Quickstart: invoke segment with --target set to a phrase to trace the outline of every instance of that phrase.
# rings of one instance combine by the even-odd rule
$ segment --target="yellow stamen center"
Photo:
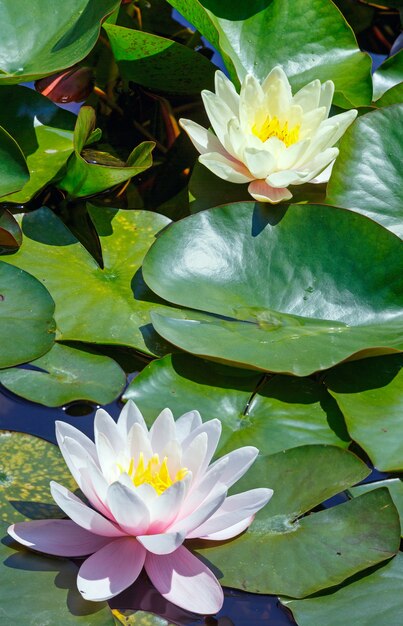
[[[132,458],[127,472],[135,486],[139,486],[143,484],[150,484],[160,496],[168,487],[181,480],[188,474],[188,468],[182,468],[177,472],[174,478],[171,478],[167,463],[168,459],[166,456],[161,462],[158,454],[154,454],[150,459],[146,465],[142,451],[139,456],[139,459],[136,468],[134,465],[134,459]],[[118,466],[121,472],[125,471],[120,464]]]
[[[287,147],[297,142],[299,138],[300,124],[295,125],[293,128],[289,129],[287,120],[283,125],[279,120],[277,116],[271,117],[267,116],[263,124],[259,125],[255,124],[252,128],[252,133],[256,136],[263,142],[274,136],[284,142]]]

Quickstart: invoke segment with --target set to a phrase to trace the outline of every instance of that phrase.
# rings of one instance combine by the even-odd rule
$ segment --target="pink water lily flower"
[[[162,411],[149,431],[140,412],[132,402],[127,402],[116,423],[103,409],[97,411],[94,423],[95,443],[74,427],[64,422],[56,422],[57,441],[64,458],[74,478],[91,506],[86,504],[64,487],[53,481],[49,484],[53,498],[70,519],[38,520],[14,524],[8,528],[9,534],[22,544],[40,552],[65,557],[81,557],[89,555],[80,568],[77,580],[78,589],[85,599],[96,601],[106,600],[120,593],[135,581],[144,567],[153,584],[166,599],[183,608],[203,614],[216,613],[224,601],[221,587],[211,570],[183,544],[186,539],[226,540],[238,535],[250,525],[256,512],[268,502],[273,493],[271,489],[259,488],[227,497],[227,491],[250,467],[259,452],[255,447],[243,447],[228,454],[210,464],[221,434],[221,423],[217,418],[203,424],[197,411],[188,412],[175,421],[169,408]]]

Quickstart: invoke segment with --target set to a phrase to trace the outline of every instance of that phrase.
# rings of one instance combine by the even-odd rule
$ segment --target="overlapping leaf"
[[[5,129],[0,126],[0,197],[5,196],[22,188],[29,178],[29,171],[23,154],[20,147],[10,134]]]
[[[66,2],[55,2],[51,0],[37,0],[33,3],[29,0],[2,0],[0,7],[0,22],[2,30],[0,45],[0,83],[7,84],[33,80],[42,76],[60,71],[73,65],[85,57],[96,43],[103,18],[114,10],[119,4],[118,0],[70,0]]]
[[[193,307],[173,312],[161,309],[152,314],[153,326],[164,338],[188,352],[236,365],[303,376],[328,367],[365,350],[367,355],[402,350],[403,304],[403,276],[395,269],[402,266],[403,250],[399,239],[375,223],[352,212],[319,205],[295,205],[287,208],[260,206],[251,202],[230,205],[199,213],[172,225],[157,241],[145,258],[143,269],[145,281],[158,295],[182,307]]]
[[[47,98],[30,89],[20,86],[2,86],[0,90],[0,123],[17,141],[27,161],[29,172],[29,179],[19,192],[14,193],[1,200],[16,203],[26,203],[39,191],[50,182],[61,176],[61,170],[73,151],[73,132],[75,121],[74,115],[59,108]]]
[[[380,489],[363,495],[341,505],[302,517],[307,512],[329,497],[346,488],[352,483],[362,480],[369,473],[364,463],[352,454],[339,448],[322,446],[300,446],[275,455],[258,458],[253,469],[236,485],[239,491],[260,486],[274,488],[272,500],[258,514],[246,533],[227,544],[217,545],[207,542],[198,551],[222,573],[221,584],[254,592],[286,595],[299,598],[340,583],[350,576],[392,556],[398,551],[400,539],[400,527],[398,514],[387,489]]]
[[[403,158],[401,130],[403,123],[403,104],[397,104],[368,113],[359,118],[346,133],[341,142],[339,155],[335,163],[328,186],[327,202],[344,207],[370,217],[403,239],[403,195],[401,181],[401,165]]]
[[[388,58],[373,74],[373,99],[377,100],[394,87],[402,83],[403,79],[403,50],[401,50],[394,55]]]
[[[90,207],[90,213],[100,237],[104,267],[100,268],[95,260],[56,216],[50,210],[43,208],[22,217],[23,244],[16,254],[3,257],[6,262],[24,268],[45,284],[56,303],[56,319],[59,339],[117,345],[126,345],[147,353],[160,354],[164,351],[165,345],[152,329],[149,316],[151,309],[155,308],[156,299],[145,286],[139,269],[145,254],[158,232],[169,223],[169,219],[158,214],[144,211],[119,211],[115,209]]]
[[[391,478],[389,479],[381,480],[374,482],[370,482],[352,487],[349,491],[355,497],[367,492],[372,491],[381,487],[386,487],[389,491],[393,501],[399,513],[401,529],[401,534],[403,537],[403,481],[399,478]]]
[[[335,403],[331,401],[323,386],[309,379],[299,379],[283,376],[276,376],[267,381],[260,374],[207,362],[185,355],[167,356],[148,365],[132,382],[123,397],[135,401],[151,425],[163,406],[169,407],[176,417],[194,408],[200,412],[204,421],[219,418],[223,427],[218,454],[246,445],[257,445],[262,454],[270,454],[302,444],[327,443],[344,447],[349,443],[342,416]]]
[[[102,405],[112,402],[123,390],[126,380],[124,372],[114,360],[105,356],[80,350],[59,344],[55,344],[51,350],[43,356],[33,361],[30,368],[16,368],[0,370],[0,383],[14,393],[34,402],[50,406],[59,406],[77,400],[88,400]]]
[[[4,209],[0,209],[0,253],[8,252],[16,250],[21,244],[22,240],[22,236],[20,228],[17,222],[11,213],[8,210]]]

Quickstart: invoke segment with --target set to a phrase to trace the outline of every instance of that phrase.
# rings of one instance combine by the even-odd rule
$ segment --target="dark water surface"
[[[225,589],[225,600],[223,608],[216,617],[201,618],[181,610],[165,600],[152,586],[146,577],[142,577],[139,581],[119,596],[110,601],[112,608],[131,609],[153,612],[179,626],[263,626],[295,626],[296,623],[287,609],[281,606],[277,597],[245,593],[237,590]],[[93,423],[95,412],[99,406],[85,402],[73,403],[62,408],[49,408],[23,400],[0,386],[0,430],[12,430],[31,434],[55,443],[54,424],[56,420],[66,421],[93,438]],[[116,420],[123,405],[118,400],[104,407]]]

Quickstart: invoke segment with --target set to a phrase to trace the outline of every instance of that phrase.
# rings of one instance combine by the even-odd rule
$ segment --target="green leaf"
[[[340,144],[340,154],[336,160],[328,186],[327,202],[350,209],[371,218],[402,238],[403,234],[403,192],[400,184],[403,149],[399,130],[403,123],[403,104],[379,109],[362,116],[348,129]]]
[[[382,471],[403,470],[403,458],[401,444],[403,433],[402,413],[403,409],[403,355],[391,355],[383,358],[372,358],[341,365],[328,373],[325,378],[325,382],[343,412],[350,435],[368,454],[373,464]]]
[[[143,268],[145,281],[155,293],[174,304],[193,309],[159,310],[152,313],[153,324],[158,333],[173,344],[190,353],[239,366],[304,376],[366,351],[366,356],[402,350],[402,323],[403,275],[396,269],[402,266],[403,249],[398,238],[373,222],[350,211],[317,205],[265,206],[250,202],[234,204],[197,213],[174,224],[160,236],[145,258]]]
[[[82,154],[84,147],[90,140],[92,134],[95,130],[95,111],[90,107],[85,106],[80,109],[74,132],[74,153],[67,165],[67,171],[63,179],[59,182],[58,186],[69,194],[70,198],[75,198],[93,195],[115,186],[142,172],[153,164],[151,153],[155,145],[153,142],[144,142],[137,146],[130,155],[126,164],[116,163],[114,158],[110,157],[106,165],[95,164],[87,161]]]
[[[2,584],[1,620],[4,625],[24,624],[24,626],[35,626],[63,624],[63,626],[114,626],[114,621],[111,612],[106,602],[89,602],[84,600],[78,591],[76,580],[79,567],[71,561],[63,558],[51,558],[30,552],[6,536],[0,543],[0,573]],[[0,523],[1,536],[6,535],[7,524]]]
[[[0,83],[7,84],[19,83],[33,80],[49,74],[55,73],[72,66],[84,58],[91,50],[97,41],[100,29],[101,21],[119,5],[118,0],[72,0],[56,3],[52,0],[37,0],[33,3],[29,0],[2,0],[0,7],[0,22],[2,26],[2,37],[0,43]]]
[[[336,447],[318,446],[301,446],[274,455],[258,458],[253,467],[237,485],[239,491],[259,487],[270,487],[275,491],[272,499],[257,515],[247,532],[232,541],[218,545],[206,541],[198,552],[223,573],[220,582],[224,585],[252,592],[288,595],[292,597],[303,597],[340,583],[348,577],[390,557],[399,550],[400,528],[398,515],[387,489],[380,489],[331,508],[302,517],[306,513],[323,501],[365,477],[369,471],[365,464],[351,453]]]
[[[156,305],[156,299],[143,284],[140,268],[144,256],[159,231],[169,223],[170,219],[152,212],[121,210],[89,206],[89,211],[100,239],[104,268],[99,267],[94,259],[51,210],[42,208],[23,217],[21,225],[24,237],[22,246],[17,253],[11,256],[3,257],[6,262],[28,270],[47,286],[56,304],[56,318],[59,340],[66,340],[105,344],[130,346],[148,354],[160,354],[166,352],[166,345],[154,332],[150,323],[149,313]]]
[[[107,33],[113,52],[123,78],[133,81],[146,87],[177,94],[199,94],[202,89],[213,89],[215,67],[207,58],[188,47],[169,39],[141,31],[105,24],[104,28]]]
[[[109,404],[123,391],[126,380],[124,372],[116,362],[108,357],[61,345],[56,343],[51,350],[43,356],[31,363],[36,369],[14,368],[0,371],[0,383],[14,393],[23,397],[28,400],[49,406],[59,406],[77,400],[88,400],[101,405]]]
[[[0,368],[5,368],[37,358],[49,350],[54,342],[55,327],[53,318],[54,308],[54,303],[46,288],[30,274],[6,263],[0,262]]]
[[[167,356],[148,365],[131,383],[123,396],[124,400],[132,399],[140,408],[150,426],[164,406],[169,407],[176,417],[192,409],[198,409],[204,421],[216,418],[220,419],[223,429],[218,450],[221,453],[246,445],[258,445],[261,454],[269,454],[304,444],[327,443],[342,446],[348,446],[348,438],[341,413],[328,395],[323,386],[309,379],[297,379],[293,377],[275,376],[267,382],[260,375],[253,372],[206,362],[186,355],[176,354]]]
[[[30,519],[59,518],[66,517],[55,503],[51,495],[49,485],[51,480],[55,480],[74,492],[77,486],[67,467],[57,446],[42,439],[26,434],[0,431],[0,521],[10,523],[24,521]]]
[[[355,626],[392,626],[400,624],[403,611],[403,601],[401,592],[403,581],[403,554],[399,553],[396,557],[369,573],[356,578],[340,588],[335,590],[328,594],[302,600],[290,600],[286,598],[281,599],[282,604],[291,610],[299,626],[310,626],[322,624],[329,626],[344,626],[349,623]]]
[[[61,109],[47,98],[30,89],[20,86],[2,86],[0,90],[0,124],[16,139],[26,159],[30,177],[21,190],[6,197],[3,201],[22,204],[28,202],[32,197],[49,183],[61,175],[60,171],[64,166],[73,151],[73,131],[75,120],[75,115]]]
[[[224,59],[230,57],[240,81],[249,71],[262,81],[274,66],[282,65],[295,91],[314,79],[334,81],[336,89],[335,103],[345,107],[369,104],[372,96],[371,63],[369,55],[360,51],[353,32],[337,8],[328,0],[273,0],[269,3],[259,0],[248,4],[229,2],[224,3],[220,0],[206,0],[199,2],[194,0],[187,2],[190,6],[184,15],[208,38],[212,27],[207,28],[199,5],[204,5],[205,11],[218,34],[219,49],[224,53]],[[170,0],[171,4],[181,11],[182,2]],[[218,38],[213,34],[212,43]]]
[[[376,101],[375,106],[380,107],[389,106],[393,104],[401,104],[403,100],[403,83],[399,83],[401,84],[396,85],[387,91]]]
[[[0,252],[7,252],[16,250],[22,244],[22,234],[19,226],[13,215],[8,210],[0,208]]]
[[[397,478],[388,479],[364,484],[350,488],[349,492],[355,497],[381,487],[387,487],[392,499],[399,513],[401,529],[401,536],[403,536],[403,483],[401,479]]]
[[[6,130],[0,126],[0,197],[5,196],[22,188],[29,178],[29,173],[26,161],[20,147],[10,134]]]
[[[373,76],[373,100],[377,100],[389,90],[397,85],[402,83],[403,79],[403,50],[400,50],[398,53],[386,59],[374,73]]]

